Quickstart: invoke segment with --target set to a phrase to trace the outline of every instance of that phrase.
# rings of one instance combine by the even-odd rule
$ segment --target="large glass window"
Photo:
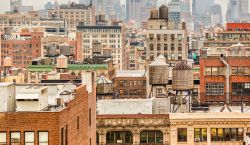
[[[48,132],[44,132],[46,131],[42,132],[38,132],[38,139],[39,145],[48,145],[49,137],[48,139],[49,135],[48,137]]]
[[[232,83],[232,95],[250,95],[250,82],[248,83]]]
[[[212,128],[211,131],[211,141],[243,141],[243,128]]]
[[[140,136],[140,143],[163,143],[163,133],[161,131],[157,130],[143,130],[145,131],[141,131]]]
[[[222,83],[206,83],[206,95],[223,95],[224,93],[224,84]]]
[[[205,128],[195,128],[194,131],[194,141],[197,142],[203,141],[207,141],[207,129]]]
[[[0,132],[0,145],[6,145],[7,143],[7,141],[6,136],[7,138],[6,132]]]
[[[11,141],[11,145],[20,145],[20,132],[11,132],[10,135]]]
[[[178,142],[187,142],[187,128],[179,128],[177,129],[178,137]]]
[[[133,141],[133,136],[132,132],[128,131],[109,131],[108,133],[107,131],[106,138],[107,143],[119,143],[117,144],[132,143]]]
[[[25,132],[25,138],[24,136],[25,140],[24,143],[25,141],[25,145],[34,145],[34,132]]]

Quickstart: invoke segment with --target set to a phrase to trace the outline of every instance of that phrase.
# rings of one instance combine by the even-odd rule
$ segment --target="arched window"
[[[140,143],[163,143],[163,133],[161,131],[157,130],[143,130],[145,131],[141,131],[140,136]]]
[[[129,143],[133,143],[133,135],[131,131],[110,131],[108,132],[107,132],[106,136],[106,140],[107,144],[112,143],[110,144],[114,143],[119,144]]]

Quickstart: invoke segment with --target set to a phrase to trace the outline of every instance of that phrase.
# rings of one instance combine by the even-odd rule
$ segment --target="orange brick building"
[[[250,31],[250,23],[227,23],[226,26],[226,30],[229,31]]]
[[[24,145],[25,143],[51,145],[85,145],[94,144],[96,141],[95,137],[96,133],[95,104],[95,92],[90,94],[86,90],[86,86],[80,86],[75,89],[75,99],[71,100],[70,102],[66,103],[64,107],[55,108],[53,107],[47,109],[41,112],[4,112],[0,113],[0,132],[1,144],[7,144],[7,145],[15,143],[17,144]]]
[[[2,34],[1,37],[1,63],[3,66],[3,60],[5,57],[9,57],[13,59],[12,63],[13,67],[19,67],[17,68],[26,67],[30,62],[31,64],[32,59],[36,58],[41,56],[41,37],[43,37],[43,32],[30,32],[24,31],[20,33],[20,36],[16,36],[12,35],[10,36]]]
[[[221,56],[209,56],[206,58],[200,58],[200,87],[201,97],[200,99],[201,103],[227,103],[227,96],[228,94],[230,104],[240,104],[243,98],[244,103],[250,103],[250,61],[249,57],[236,57],[230,56],[225,58],[226,63],[229,65],[229,91],[227,91],[227,68],[225,64],[221,61]]]

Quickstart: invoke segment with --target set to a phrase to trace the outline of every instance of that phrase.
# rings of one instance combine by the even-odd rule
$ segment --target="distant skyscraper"
[[[20,6],[21,8],[22,5],[22,0],[10,0],[10,11],[18,10]]]
[[[220,5],[218,4],[217,4],[213,6],[210,11],[211,21],[211,25],[214,26],[222,23],[222,9]]]
[[[142,12],[142,8],[145,4],[146,1],[144,0],[126,0],[126,21],[133,20],[138,24],[140,24],[142,20],[141,16]]]
[[[214,0],[193,0],[192,14],[195,16],[201,16],[205,14],[209,11],[210,11],[211,7],[215,4]]]
[[[240,7],[241,13],[248,13],[249,7],[249,0],[240,0],[241,4],[240,2]]]
[[[181,20],[181,5],[182,7],[181,2],[180,0],[170,0],[172,1],[168,3],[168,7],[169,21],[180,22]]]
[[[228,4],[226,18],[228,23],[229,22],[238,22],[240,21],[240,17],[239,19],[241,11],[240,7],[241,3],[240,2],[242,1],[238,0],[230,0]]]

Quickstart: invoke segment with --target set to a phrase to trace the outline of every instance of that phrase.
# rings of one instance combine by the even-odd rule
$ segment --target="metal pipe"
[[[229,81],[230,75],[230,67],[228,63],[222,58],[224,57],[221,57],[221,60],[226,67],[226,75],[225,73],[226,79],[226,103],[229,104],[230,102],[230,98],[229,94],[230,90],[230,79]]]

